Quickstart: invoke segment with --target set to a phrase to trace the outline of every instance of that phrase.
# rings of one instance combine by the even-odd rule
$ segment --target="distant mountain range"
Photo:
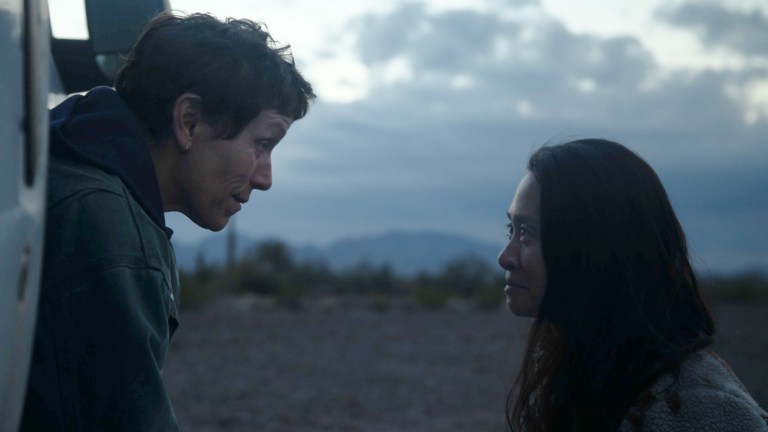
[[[320,260],[326,262],[333,270],[342,270],[364,263],[376,266],[387,264],[396,272],[403,275],[411,275],[420,271],[433,272],[439,271],[446,263],[454,259],[470,255],[479,258],[491,266],[495,266],[500,246],[489,242],[484,242],[463,236],[449,233],[422,231],[393,231],[382,234],[341,239],[325,246],[286,244],[296,261]],[[174,242],[177,262],[182,270],[193,270],[200,260],[209,265],[221,265],[226,261],[227,239],[226,233],[212,235],[194,244]],[[276,239],[264,238],[258,239],[240,235],[236,239],[236,255],[241,258],[263,241]]]

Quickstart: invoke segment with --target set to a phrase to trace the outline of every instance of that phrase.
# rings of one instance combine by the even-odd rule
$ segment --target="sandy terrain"
[[[475,312],[456,307],[441,311],[393,310],[378,313],[366,308],[320,308],[298,312],[260,307],[256,304],[227,301],[201,311],[183,313],[164,374],[183,431],[324,431],[505,431],[504,402],[506,391],[520,359],[527,322],[502,311]],[[768,305],[722,306],[715,309],[722,332],[716,348],[731,365],[763,407],[768,406]]]

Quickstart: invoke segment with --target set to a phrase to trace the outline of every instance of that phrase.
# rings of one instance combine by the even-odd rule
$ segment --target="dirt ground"
[[[521,358],[528,321],[514,317],[504,310],[481,312],[458,306],[437,312],[398,307],[380,313],[364,307],[345,307],[333,304],[295,312],[269,307],[254,301],[229,299],[203,310],[182,313],[164,374],[183,431],[361,431],[365,432],[404,431],[505,431],[504,413],[505,395]],[[768,408],[768,305],[727,305],[714,308],[721,332],[715,348],[729,362],[761,406]]]

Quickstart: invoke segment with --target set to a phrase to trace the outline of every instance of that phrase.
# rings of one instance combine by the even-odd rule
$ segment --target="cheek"
[[[255,171],[260,161],[253,153],[245,153],[233,157],[221,165],[221,176],[232,183],[241,183],[248,180]]]
[[[528,273],[545,273],[544,266],[545,268],[543,257],[540,248],[536,247],[529,247],[522,251],[521,258]]]
[[[547,279],[547,275],[545,266],[543,260],[539,259],[536,270],[537,275],[538,283],[541,287],[542,293],[546,286]]]
[[[176,182],[184,193],[186,199],[193,201],[206,191],[208,187],[207,183],[211,173],[206,169],[208,168],[205,164],[201,164],[194,160],[187,160],[180,167],[176,176]]]
[[[543,298],[546,287],[547,278],[546,273],[546,269],[540,249],[528,250],[529,253],[526,257],[526,272],[530,280],[532,295],[536,297],[539,301]]]

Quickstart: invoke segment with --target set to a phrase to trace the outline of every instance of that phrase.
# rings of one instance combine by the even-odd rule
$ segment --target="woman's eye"
[[[515,229],[513,224],[506,224],[507,228],[507,232],[506,236],[511,242],[517,236],[520,241],[523,242],[529,240],[532,235],[532,231],[525,225],[520,225],[519,229]]]
[[[273,141],[269,140],[257,140],[259,141],[255,141],[255,146],[258,148],[263,150],[270,149],[274,146]]]
[[[521,241],[526,241],[530,240],[533,236],[533,232],[529,227],[525,225],[521,225],[519,232],[519,234]]]
[[[528,228],[524,226],[522,226],[520,230],[520,236],[521,240],[524,240],[528,238],[530,234],[530,232]]]

